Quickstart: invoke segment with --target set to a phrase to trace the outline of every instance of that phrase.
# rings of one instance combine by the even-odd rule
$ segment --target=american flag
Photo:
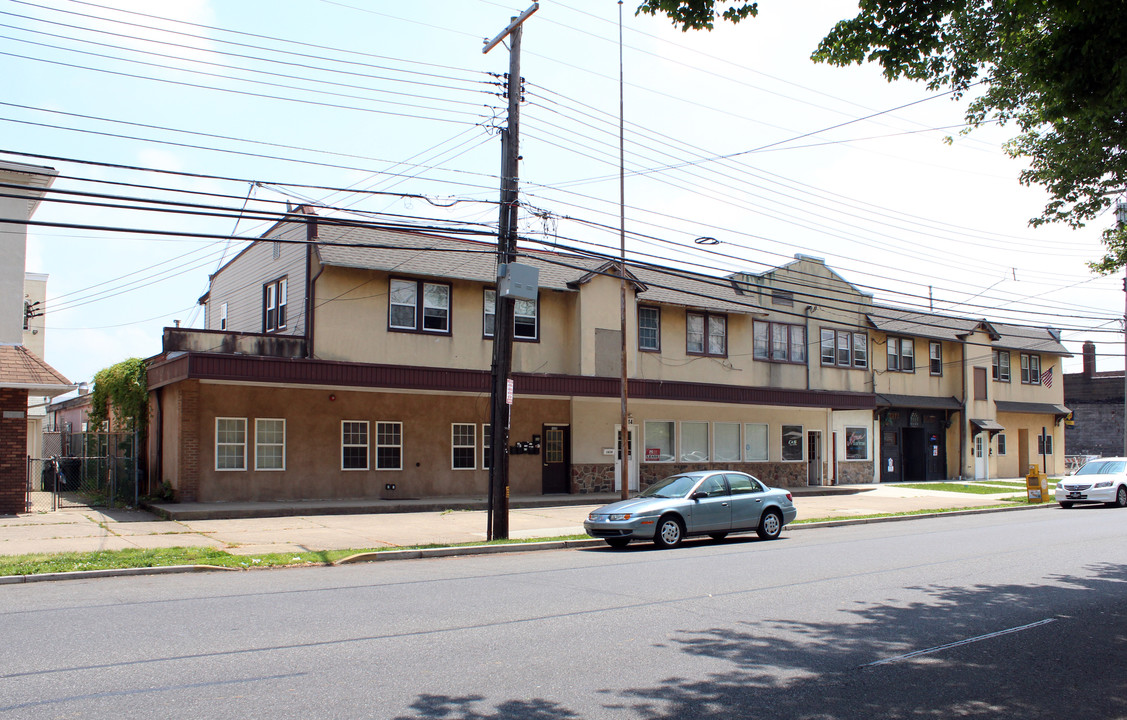
[[[1053,368],[1049,367],[1041,373],[1041,384],[1047,387],[1052,387],[1053,375]]]

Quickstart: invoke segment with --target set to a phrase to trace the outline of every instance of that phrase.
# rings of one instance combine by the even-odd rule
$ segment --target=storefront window
[[[803,448],[802,444],[803,434],[803,430],[802,426],[782,426],[781,445],[782,461],[799,461],[803,459]]]
[[[709,461],[708,442],[708,422],[681,422],[681,450],[680,461],[685,462],[705,462]]]
[[[740,425],[736,423],[714,423],[714,430],[714,459],[719,462],[734,462],[740,460]]]
[[[744,460],[763,462],[768,461],[768,424],[749,423],[744,425]]]
[[[846,459],[851,460],[864,460],[868,458],[867,427],[846,427]]]
[[[671,462],[674,458],[673,446],[674,434],[674,424],[670,421],[646,421],[644,425],[645,457],[646,462]]]

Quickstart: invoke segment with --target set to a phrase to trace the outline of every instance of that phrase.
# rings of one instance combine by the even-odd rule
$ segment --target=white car
[[[1127,457],[1097,458],[1083,465],[1076,473],[1057,483],[1055,489],[1055,498],[1062,508],[1069,508],[1076,504],[1101,503],[1117,507],[1127,507]]]

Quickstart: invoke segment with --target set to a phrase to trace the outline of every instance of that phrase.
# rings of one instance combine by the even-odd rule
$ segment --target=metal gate
[[[27,507],[28,512],[42,512],[75,507],[103,507],[136,506],[138,499],[136,436],[126,433],[81,433],[45,432],[43,446],[46,458],[28,458]]]

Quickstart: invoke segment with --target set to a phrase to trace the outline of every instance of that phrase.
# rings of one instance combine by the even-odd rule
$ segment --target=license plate
[[[1066,495],[1068,499],[1082,499],[1085,497],[1083,493],[1079,492],[1070,492]]]

